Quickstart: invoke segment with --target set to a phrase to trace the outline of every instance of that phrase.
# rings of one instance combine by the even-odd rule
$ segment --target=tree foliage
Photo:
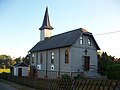
[[[9,68],[12,62],[12,58],[8,55],[0,55],[0,68]]]
[[[99,51],[98,54],[98,64],[99,70],[98,70],[101,75],[106,75],[106,69],[112,62],[113,59],[114,61],[114,56],[109,55],[105,52],[100,53]]]
[[[0,60],[3,60],[1,59],[6,60],[7,59],[12,60],[12,58],[8,55],[0,55]]]
[[[120,79],[120,64],[112,64],[114,65],[109,65],[107,68],[107,78],[112,79]]]
[[[0,55],[0,68],[11,68],[9,67],[17,63],[24,62],[29,65],[29,59],[26,57],[19,57],[14,59],[10,58],[12,57],[8,55]]]
[[[28,65],[29,65],[29,58],[25,57],[24,58],[23,56],[22,61]]]
[[[17,63],[18,63],[22,62],[22,58],[20,57],[16,58],[13,60]]]

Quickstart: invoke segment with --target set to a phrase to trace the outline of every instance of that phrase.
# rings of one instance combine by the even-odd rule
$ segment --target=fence
[[[22,77],[17,77],[5,74],[1,75],[0,74],[0,78],[1,78],[17,83],[27,86],[34,88],[38,90],[120,90],[120,80],[95,80],[96,79],[92,80],[94,79],[78,80],[73,80],[57,79],[46,79],[38,78]]]

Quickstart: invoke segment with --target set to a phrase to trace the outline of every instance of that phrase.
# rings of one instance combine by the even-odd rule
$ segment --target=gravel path
[[[0,80],[0,90],[34,90],[36,89],[32,88],[22,85],[12,82],[1,79]]]
[[[0,90],[19,90],[14,87],[10,85],[3,82],[0,82]]]

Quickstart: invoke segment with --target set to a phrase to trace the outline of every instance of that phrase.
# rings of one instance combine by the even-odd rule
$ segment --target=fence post
[[[114,90],[119,90],[118,86],[118,82],[119,81],[115,80],[115,85]]]
[[[33,79],[33,83],[34,85],[33,86],[35,90],[35,76]]]
[[[73,77],[72,82],[72,90],[75,90],[75,79]]]

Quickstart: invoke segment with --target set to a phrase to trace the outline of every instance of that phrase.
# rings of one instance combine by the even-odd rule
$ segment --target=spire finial
[[[39,30],[47,29],[52,30],[53,28],[50,24],[48,11],[48,6],[46,6],[46,9],[43,22],[41,28],[40,26]]]

